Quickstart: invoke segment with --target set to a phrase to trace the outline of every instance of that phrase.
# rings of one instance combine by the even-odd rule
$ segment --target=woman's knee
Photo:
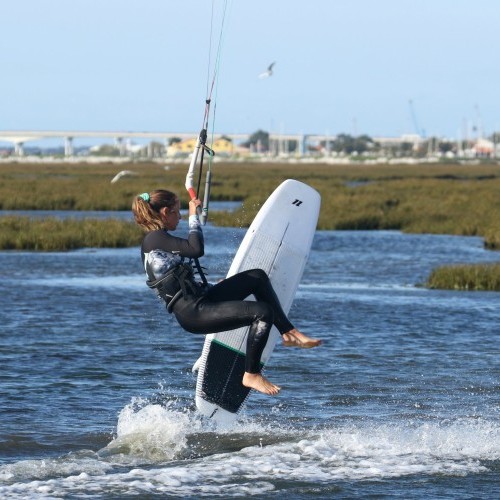
[[[263,270],[259,268],[257,268],[246,271],[248,275],[261,281],[263,280],[265,281],[269,280],[267,273]]]

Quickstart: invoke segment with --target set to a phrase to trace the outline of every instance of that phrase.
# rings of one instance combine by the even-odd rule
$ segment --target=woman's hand
[[[202,202],[198,199],[193,199],[189,201],[189,216],[198,214],[197,213],[197,207],[200,207]]]

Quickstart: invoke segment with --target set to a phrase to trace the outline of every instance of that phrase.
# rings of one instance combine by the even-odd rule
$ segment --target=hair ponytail
[[[160,210],[165,207],[170,209],[174,207],[177,202],[177,196],[172,192],[165,190],[156,190],[149,193],[143,193],[135,197],[132,204],[132,210],[136,223],[142,227],[145,231],[149,231],[163,229],[163,222],[160,214]]]

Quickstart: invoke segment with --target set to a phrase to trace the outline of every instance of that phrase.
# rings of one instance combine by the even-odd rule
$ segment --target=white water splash
[[[124,454],[132,459],[136,457],[143,461],[157,462],[171,460],[175,458],[186,446],[188,434],[196,431],[199,423],[187,413],[172,410],[168,407],[157,404],[145,404],[139,399],[135,399],[120,412],[117,425],[117,437],[99,454],[108,456],[112,454]],[[143,406],[137,411],[137,405]]]
[[[105,448],[109,457],[83,457],[78,461],[65,459],[20,462],[0,468],[0,479],[9,485],[0,486],[0,495],[11,498],[32,497],[44,498],[85,494],[92,496],[109,495],[140,495],[157,494],[177,496],[247,496],[279,491],[281,484],[331,485],[344,480],[366,481],[377,479],[426,475],[457,477],[488,472],[487,463],[500,460],[500,427],[497,422],[467,419],[451,423],[424,423],[380,425],[373,422],[334,428],[327,427],[313,431],[282,429],[270,424],[262,425],[255,422],[239,423],[234,430],[219,435],[204,430],[202,421],[194,415],[151,404],[136,410],[132,403],[120,412],[116,438]],[[190,436],[204,432],[205,439],[236,439],[242,446],[232,451],[215,453],[186,460],[175,460],[186,447]],[[123,472],[124,460],[115,461],[116,456],[129,455],[130,470]],[[110,459],[115,463],[116,468],[110,465]]]

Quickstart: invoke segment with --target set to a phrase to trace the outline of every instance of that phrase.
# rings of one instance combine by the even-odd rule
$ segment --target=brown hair
[[[135,197],[132,204],[132,210],[136,223],[141,226],[144,230],[149,231],[161,229],[163,228],[163,224],[160,213],[161,208],[167,207],[169,209],[175,208],[178,198],[175,194],[167,190],[159,189],[160,190],[155,190],[150,193],[144,193]]]

